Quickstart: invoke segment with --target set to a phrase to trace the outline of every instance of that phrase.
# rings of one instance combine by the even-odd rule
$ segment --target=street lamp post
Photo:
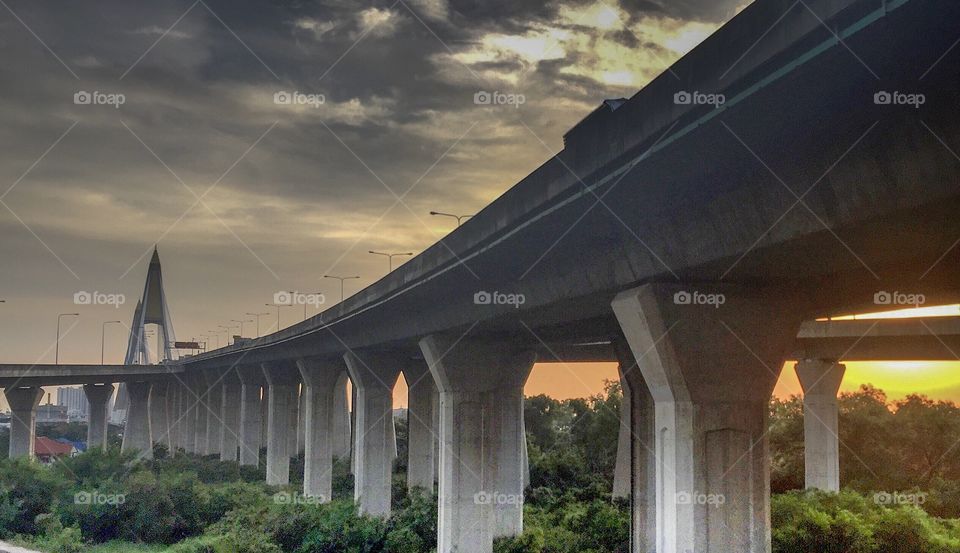
[[[275,304],[267,303],[266,306],[273,307],[277,307],[277,330],[280,330],[280,307],[293,307],[292,305],[286,304]]]
[[[215,340],[215,344],[214,349],[218,349],[219,347],[219,338],[218,333],[215,333],[217,332],[210,330],[212,331],[207,331],[211,333],[212,334],[202,335],[203,336],[207,338],[214,338]]]
[[[318,297],[324,294],[321,292],[315,292],[311,293],[303,293],[303,320],[305,321],[307,317],[307,307],[308,303],[307,298],[311,296]],[[289,293],[294,300],[297,298],[298,292],[294,291],[289,291]]]
[[[340,303],[342,303],[344,299],[344,281],[350,279],[359,279],[359,276],[348,276],[346,277],[330,275],[324,275],[324,278],[328,278],[337,279],[340,281],[340,288],[341,294]]]
[[[412,256],[413,254],[412,252],[398,253],[392,253],[380,252],[371,250],[367,252],[375,255],[379,255],[387,257],[389,261],[389,272],[392,272],[392,261],[393,257],[398,256]]]
[[[219,331],[215,330],[211,330],[207,331],[210,332],[212,337],[215,339],[215,349],[219,349]]]
[[[62,317],[67,316],[79,316],[79,313],[64,313],[58,314],[57,325],[57,333],[55,347],[55,364],[58,364],[59,354],[60,327]]]
[[[261,316],[269,315],[269,312],[262,313],[245,313],[245,315],[252,316],[256,317],[256,326],[257,338],[261,337],[260,336],[260,330],[259,321]]]
[[[458,215],[447,213],[442,212],[430,211],[429,214],[433,216],[441,216],[455,218],[457,221],[457,227],[461,226],[463,219],[469,218],[474,215]]]
[[[226,344],[230,346],[230,332],[232,329],[236,329],[241,328],[236,325],[218,325],[218,327],[223,329],[226,334]]]
[[[255,322],[252,320],[231,320],[231,322],[239,323],[240,325],[240,332],[241,338],[244,334],[243,329],[243,325],[244,323]]]
[[[117,320],[113,321],[106,321],[102,323],[101,342],[101,365],[105,364],[104,363],[104,354],[105,332],[105,328],[107,324],[121,324],[121,321]]]

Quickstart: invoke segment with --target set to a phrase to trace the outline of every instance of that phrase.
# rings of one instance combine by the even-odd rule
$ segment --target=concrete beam
[[[535,353],[510,344],[481,342],[444,336],[429,336],[420,341],[421,349],[440,392],[440,436],[438,553],[491,553],[494,537],[514,535],[522,532],[524,469],[523,387],[536,357]]]
[[[205,448],[202,455],[219,455],[224,423],[221,414],[223,393],[222,386],[223,371],[219,370],[204,371],[208,391],[198,407],[205,412],[206,428]]]
[[[351,352],[343,355],[352,381],[357,389],[355,451],[356,455],[355,490],[355,499],[359,504],[361,513],[387,518],[391,511],[393,451],[391,441],[391,429],[393,425],[393,389],[405,361],[394,355],[371,353],[358,354]]]
[[[801,299],[789,290],[757,289],[703,285],[649,284],[619,294],[611,304],[654,401],[658,462],[656,466],[656,551],[732,552],[765,553],[770,552],[769,457],[767,442],[768,403],[783,364],[793,344],[803,316]],[[639,553],[641,544],[633,543],[634,551]]]

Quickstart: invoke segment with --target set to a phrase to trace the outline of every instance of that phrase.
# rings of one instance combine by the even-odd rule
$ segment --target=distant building
[[[62,387],[58,389],[57,400],[57,405],[66,407],[67,411],[67,416],[70,421],[86,421],[89,417],[89,404],[82,387]]]
[[[55,459],[65,457],[70,457],[77,454],[77,448],[71,443],[67,441],[60,441],[39,435],[35,440],[35,453],[36,457],[41,463],[48,464],[52,463]]]
[[[37,414],[36,423],[59,423],[68,422],[67,410],[66,406],[57,405],[49,404],[41,405],[37,408]]]

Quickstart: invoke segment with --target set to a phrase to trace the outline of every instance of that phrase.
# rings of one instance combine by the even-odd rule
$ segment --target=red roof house
[[[55,458],[62,457],[68,457],[76,454],[77,451],[72,444],[62,442],[45,437],[39,436],[35,438],[35,454],[38,460],[44,463],[51,463]]]

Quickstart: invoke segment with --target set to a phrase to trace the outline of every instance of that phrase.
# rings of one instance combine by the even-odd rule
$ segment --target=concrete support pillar
[[[347,384],[349,377],[346,370],[342,370],[339,374],[334,388],[333,421],[333,457],[339,459],[348,459],[351,451],[351,417],[347,397]]]
[[[408,489],[423,488],[428,494],[432,493],[437,472],[435,455],[438,431],[434,426],[435,416],[434,411],[438,403],[436,385],[426,365],[411,364],[402,370],[408,385],[408,470],[407,481]]]
[[[150,407],[151,429],[151,435],[155,444],[161,444],[167,447],[168,451],[172,450],[169,440],[169,414],[167,410],[168,382],[157,381],[152,383],[151,392]]]
[[[289,440],[287,451],[290,458],[296,458],[298,455],[299,439],[300,421],[300,403],[301,399],[299,376],[293,388],[292,394],[292,401],[289,405],[289,425],[290,431],[288,434]]]
[[[264,382],[263,371],[258,367],[240,367],[238,373],[241,382],[240,433],[240,465],[258,466],[261,443],[262,410],[261,401],[261,387]]]
[[[392,463],[394,455],[391,449],[391,428],[393,424],[393,388],[399,376],[401,367],[404,361],[396,356],[381,354],[362,354],[347,353],[344,357],[353,383],[357,391],[355,452],[356,456],[355,489],[355,498],[362,513],[377,516],[388,517],[391,511]]]
[[[342,364],[334,362],[315,360],[298,360],[297,365],[301,375],[302,385],[301,391],[305,432],[304,484],[303,491],[305,496],[318,498],[323,502],[331,501],[332,494],[332,469],[334,432],[334,397],[339,377],[343,371]]]
[[[623,439],[623,432],[626,428],[626,444],[618,443],[617,471],[626,470],[627,497],[631,498],[631,551],[645,553],[656,551],[657,489],[656,471],[657,463],[654,401],[632,352],[623,339],[613,341],[619,364],[618,370],[623,391],[623,400],[619,441]],[[625,447],[627,460],[625,468],[621,464]]]
[[[111,384],[100,385],[88,384],[83,387],[89,406],[87,441],[87,449],[106,449],[108,433],[108,414],[109,402],[115,387]]]
[[[265,437],[267,447],[266,464],[266,480],[268,485],[289,485],[290,461],[290,447],[295,441],[296,426],[291,426],[291,406],[296,406],[297,402],[296,390],[299,383],[297,375],[298,369],[287,363],[263,364],[263,371],[267,384],[268,415],[267,420],[267,431]],[[292,441],[290,435],[295,435]]]
[[[183,396],[182,401],[182,441],[185,452],[190,453],[197,453],[197,411],[196,407],[198,400],[198,396],[201,392],[200,388],[196,384],[194,380],[190,379],[185,381],[182,387]]]
[[[269,400],[268,394],[269,393],[266,381],[264,380],[261,389],[261,429],[260,433],[261,437],[260,444],[261,449],[266,449],[268,426]]]
[[[295,454],[298,455],[305,452],[305,441],[306,423],[305,419],[306,413],[306,405],[305,407],[306,395],[302,384],[299,394],[297,426],[297,440]]]
[[[784,361],[795,339],[802,317],[800,296],[788,290],[752,289],[729,286],[650,284],[618,294],[611,305],[654,401],[656,438],[656,551],[770,553],[769,451],[766,437],[768,402]],[[634,543],[634,552],[643,551]],[[634,471],[633,478],[644,477]]]
[[[477,342],[443,336],[428,336],[419,343],[440,393],[440,436],[438,553],[491,553],[494,537],[516,534],[522,531],[523,483],[523,389],[536,355],[510,344]]]
[[[618,367],[618,369],[622,398],[620,409],[620,423],[618,435],[617,451],[612,491],[612,498],[629,498],[631,493],[631,442],[630,413],[631,399],[629,389],[625,380],[623,372],[625,368],[630,369],[630,363],[625,367],[622,361]]]
[[[220,461],[238,461],[238,450],[240,430],[241,392],[241,382],[235,368],[230,368],[223,377],[222,386],[221,413],[222,427],[220,447]]]
[[[180,422],[180,414],[179,403],[180,389],[178,381],[174,380],[168,383],[167,403],[168,425],[169,440],[170,446],[169,455],[173,457],[180,446],[179,440]]]
[[[840,491],[838,419],[838,406],[837,395],[845,370],[845,365],[829,360],[810,359],[799,361],[794,367],[803,390],[804,420],[804,435],[805,487],[835,492]]]
[[[153,440],[151,428],[150,401],[152,382],[128,382],[126,387],[129,400],[128,412],[122,440],[121,451],[139,451],[138,458],[153,459]]]
[[[194,408],[195,412],[194,418],[195,424],[195,453],[201,456],[206,455],[207,449],[207,421],[209,413],[207,406],[209,391],[206,378],[201,374],[197,376],[195,388]]]
[[[35,437],[36,410],[44,393],[41,387],[26,387],[22,388],[5,388],[4,393],[11,410],[11,422],[8,454],[10,459],[22,457],[33,457],[34,453]]]
[[[223,394],[222,385],[222,373],[218,371],[210,371],[205,374],[207,385],[207,393],[200,405],[201,409],[206,410],[206,435],[204,455],[219,455],[224,423],[221,417],[221,411]]]

